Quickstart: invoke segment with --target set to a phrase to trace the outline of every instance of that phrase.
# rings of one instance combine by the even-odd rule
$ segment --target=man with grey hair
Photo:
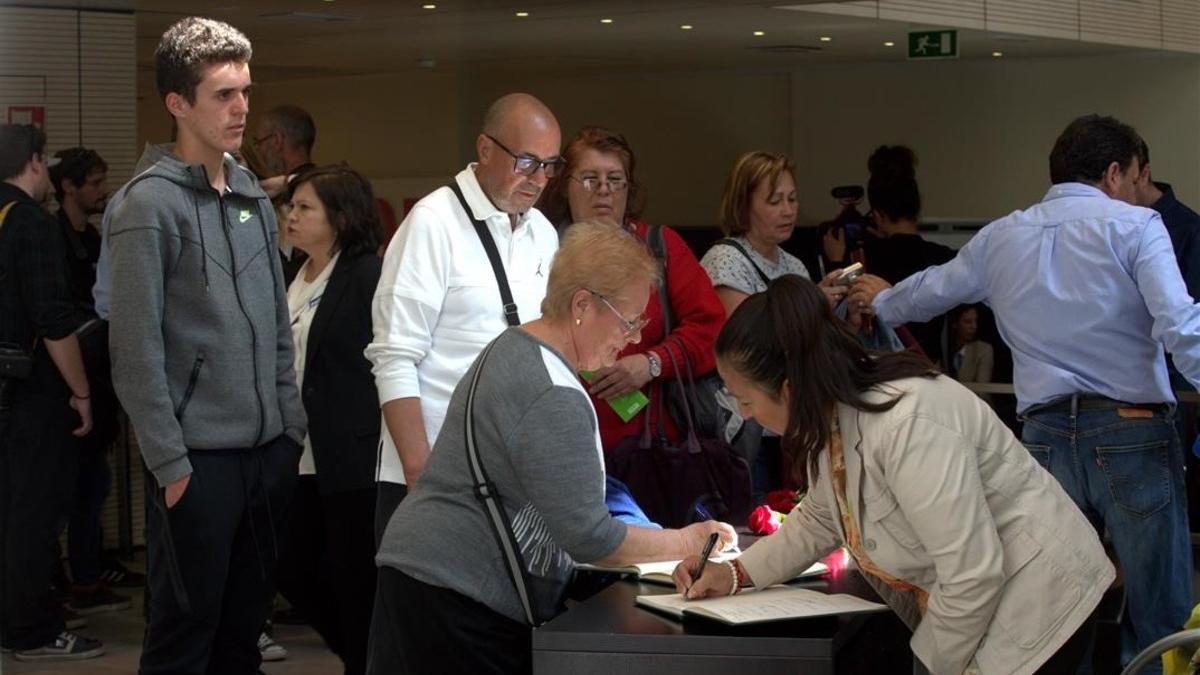
[[[408,489],[418,480],[444,419],[455,386],[484,347],[508,326],[540,317],[549,268],[559,241],[551,224],[534,206],[548,180],[566,166],[560,155],[561,134],[557,119],[545,104],[531,95],[517,93],[501,97],[489,108],[476,143],[478,162],[469,164],[447,185],[426,196],[414,206],[389,244],[373,304],[374,339],[365,351],[373,366],[384,419],[378,477],[377,540]]]
[[[230,153],[241,147],[248,111],[250,42],[239,30],[218,21],[189,16],[166,30],[156,52],[156,85],[177,127],[177,143],[124,188],[124,197],[112,214],[108,243],[113,258],[110,333],[114,385],[136,433],[145,465],[154,478],[147,483],[147,536],[150,598],[140,674],[255,673],[262,659],[257,644],[272,590],[277,541],[296,478],[306,423],[294,375],[290,317],[276,247],[277,228],[272,205],[252,174],[238,166]]]
[[[274,107],[265,114],[257,126],[257,135],[253,137],[252,142],[266,173],[262,182],[263,189],[281,206],[288,192],[288,186],[297,175],[315,166],[310,158],[316,135],[315,125],[311,115],[304,109],[294,105],[285,104]],[[288,242],[285,229],[280,231],[280,254],[286,282],[289,286],[307,256]]]
[[[287,175],[291,176],[313,166],[311,155],[316,136],[315,124],[311,115],[304,109],[298,106],[285,104],[274,107],[266,113],[258,125],[258,133],[253,139],[253,144],[269,176]]]

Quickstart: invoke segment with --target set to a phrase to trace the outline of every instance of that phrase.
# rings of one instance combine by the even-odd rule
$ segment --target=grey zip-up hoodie
[[[173,155],[164,155],[126,186],[124,198],[112,214],[108,239],[112,262],[110,344],[115,388],[136,432],[144,460],[161,487],[192,473],[188,451],[253,448],[283,433],[298,444],[303,443],[306,421],[294,376],[291,327],[277,245],[277,227],[271,203],[254,178],[226,155],[224,165],[229,189],[221,195],[210,186],[203,165],[187,165]]]

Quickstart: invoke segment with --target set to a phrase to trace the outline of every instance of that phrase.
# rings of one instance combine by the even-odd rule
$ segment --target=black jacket
[[[33,347],[33,371],[22,388],[65,400],[70,391],[46,351],[43,340],[62,340],[81,327],[89,317],[76,306],[72,299],[66,260],[65,243],[58,224],[43,208],[19,187],[0,181],[0,209],[12,204],[0,228],[0,344],[29,351]]]
[[[373,336],[371,310],[372,300],[381,272],[381,259],[372,252],[352,258],[339,258],[313,318],[307,341],[302,399],[309,419],[309,431],[320,492],[326,494],[371,487],[375,484],[375,470],[381,424],[380,407],[370,363],[363,353]]]

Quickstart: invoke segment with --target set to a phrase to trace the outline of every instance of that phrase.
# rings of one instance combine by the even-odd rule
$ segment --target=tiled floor
[[[63,673],[95,675],[129,675],[136,672],[141,649],[143,629],[141,592],[129,593],[130,589],[119,589],[122,594],[135,596],[132,608],[123,611],[89,616],[89,627],[78,631],[81,635],[103,640],[107,652],[104,656],[84,661],[36,664],[16,662],[11,655],[0,656],[0,675],[45,675]],[[336,675],[342,672],[340,660],[329,651],[318,636],[307,626],[276,625],[274,638],[290,652],[286,660],[263,664],[262,670],[268,675]]]

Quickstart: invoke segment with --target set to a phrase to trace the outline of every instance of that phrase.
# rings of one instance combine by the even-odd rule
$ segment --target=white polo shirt
[[[387,249],[373,303],[374,340],[364,352],[372,363],[381,405],[398,398],[419,397],[428,441],[432,449],[443,423],[453,390],[483,348],[508,327],[496,278],[472,223],[450,187],[441,187],[419,201],[402,222]],[[471,164],[455,177],[475,217],[485,222],[497,246],[522,323],[539,318],[552,259],[559,245],[556,230],[536,208],[522,214],[515,229],[508,214],[498,210],[481,190]],[[398,453],[384,424],[376,480],[406,484]]]

